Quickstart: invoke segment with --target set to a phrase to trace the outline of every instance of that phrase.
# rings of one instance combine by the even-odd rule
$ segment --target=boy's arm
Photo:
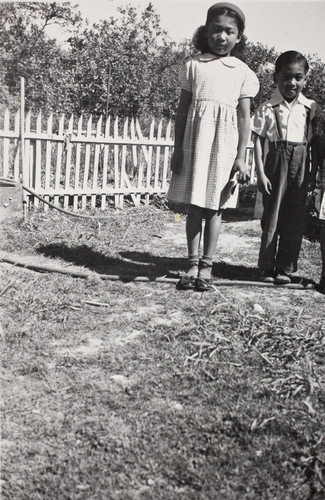
[[[185,131],[186,124],[188,112],[190,106],[192,101],[192,93],[182,88],[175,121],[175,129],[174,150],[171,161],[171,169],[173,173],[177,174],[181,171],[183,164],[183,153],[182,148]]]
[[[238,180],[241,184],[247,182],[247,169],[245,160],[246,154],[246,150],[249,137],[250,133],[250,98],[243,98],[239,100],[238,109],[238,139],[237,154],[231,171],[230,178],[238,171]]]
[[[260,136],[255,133],[253,134],[254,144],[254,156],[256,169],[257,179],[257,186],[259,190],[264,194],[271,194],[272,185],[268,177],[265,175],[263,157],[263,151],[265,139],[261,136]]]

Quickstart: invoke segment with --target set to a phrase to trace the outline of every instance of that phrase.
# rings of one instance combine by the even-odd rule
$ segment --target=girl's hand
[[[243,184],[249,181],[249,177],[247,171],[247,167],[244,159],[242,158],[236,158],[231,171],[230,178],[230,179],[234,176],[236,172],[238,172],[237,179],[240,184]]]
[[[171,170],[174,174],[178,175],[181,171],[183,167],[183,153],[182,149],[174,149],[174,151],[171,160]]]
[[[272,186],[272,185],[268,177],[265,174],[257,178],[257,186],[259,191],[263,194],[269,195],[271,194]]]

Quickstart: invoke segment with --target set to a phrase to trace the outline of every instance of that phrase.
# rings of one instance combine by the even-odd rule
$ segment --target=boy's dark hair
[[[213,13],[214,16],[225,15],[234,19],[236,22],[241,40],[234,48],[231,52],[231,55],[243,60],[244,58],[245,42],[246,38],[242,36],[244,31],[245,27],[243,20],[238,14],[238,13],[231,9],[222,7],[223,8],[217,9]],[[211,49],[208,43],[207,25],[203,25],[198,28],[194,34],[192,41],[195,48],[202,53],[211,52]]]
[[[305,56],[299,52],[291,50],[292,51],[288,51],[281,54],[276,61],[275,66],[275,73],[279,73],[282,70],[283,66],[294,63],[298,63],[302,62],[304,67],[305,73],[306,74],[307,74],[309,69],[309,65],[307,60]]]

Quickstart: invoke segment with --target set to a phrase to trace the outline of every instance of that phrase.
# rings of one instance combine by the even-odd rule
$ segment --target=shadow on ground
[[[178,277],[187,267],[187,258],[164,257],[156,256],[148,252],[126,251],[122,251],[115,257],[108,257],[84,245],[71,248],[63,244],[52,244],[38,247],[37,251],[46,257],[55,258],[59,258],[74,265],[80,266],[101,274],[110,274],[133,277],[140,276],[145,276],[152,278],[163,276]],[[258,277],[258,272],[257,268],[248,267],[240,265],[234,265],[223,262],[216,262],[213,267],[213,273],[216,278],[229,279],[239,279],[255,281]]]
[[[93,250],[85,245],[71,248],[63,244],[58,245],[52,245],[42,246],[37,249],[39,253],[47,257],[58,258],[75,265],[83,267],[100,274],[109,275],[118,275],[123,281],[130,281],[136,277],[143,276],[152,279],[163,276],[177,278],[182,272],[186,270],[187,260],[183,258],[175,258],[155,256],[147,252],[127,251],[122,251],[115,257],[108,257],[100,253]],[[220,261],[213,264],[213,274],[216,280],[220,279],[224,279],[246,281],[258,281],[259,277],[259,272],[258,268],[232,264]],[[296,275],[292,280],[293,283],[307,283],[312,281]]]

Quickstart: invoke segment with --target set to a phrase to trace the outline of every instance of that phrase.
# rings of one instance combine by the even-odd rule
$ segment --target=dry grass
[[[325,297],[315,291],[299,291],[276,288],[233,287],[215,288],[211,293],[179,292],[173,285],[77,279],[57,274],[41,274],[2,264],[2,381],[2,497],[8,499],[124,499],[320,500],[324,497],[325,431]],[[175,275],[185,267],[184,218],[175,224],[173,212],[149,208],[113,212],[112,219],[98,228],[90,222],[71,220],[55,213],[32,213],[27,223],[6,220],[2,226],[2,248],[38,262],[50,259],[99,272],[154,276]],[[256,272],[259,225],[249,220],[233,222],[230,216],[225,221],[214,271],[220,277],[246,277]],[[305,241],[300,260],[300,275],[317,280],[321,269],[318,243]]]

